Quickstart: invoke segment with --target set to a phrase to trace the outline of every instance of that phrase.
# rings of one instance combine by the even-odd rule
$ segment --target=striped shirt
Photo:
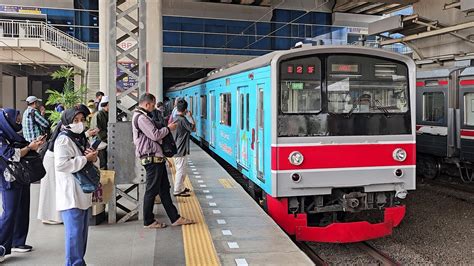
[[[23,115],[22,125],[23,127],[23,135],[25,139],[29,142],[35,140],[40,136],[46,132],[41,128],[48,128],[49,124],[48,120],[42,116],[37,110],[29,106],[25,111]],[[33,121],[33,116],[34,118],[35,121]]]

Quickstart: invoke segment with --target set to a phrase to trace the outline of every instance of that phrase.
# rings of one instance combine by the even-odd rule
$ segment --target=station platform
[[[113,225],[104,224],[90,227],[86,261],[90,265],[290,265],[313,265],[312,261],[307,257],[260,207],[229,175],[218,163],[196,145],[192,144],[188,164],[188,178],[185,185],[193,191],[191,197],[174,199],[182,216],[196,220],[197,224],[181,227],[169,227],[162,229],[144,229],[142,222],[137,220]],[[33,252],[23,254],[15,253],[7,258],[4,265],[61,265],[64,261],[64,229],[62,225],[45,225],[36,219],[39,185],[32,185],[30,228],[27,244],[34,246]],[[170,224],[162,206],[156,204],[155,211],[157,220]]]

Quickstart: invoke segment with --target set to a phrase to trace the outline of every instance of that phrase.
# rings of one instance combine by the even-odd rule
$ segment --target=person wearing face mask
[[[97,151],[91,150],[89,146],[85,132],[85,122],[87,114],[83,108],[77,107],[64,111],[61,118],[62,127],[64,132],[59,135],[54,144],[55,175],[56,177],[56,208],[61,214],[63,220],[65,231],[65,265],[85,265],[84,256],[85,256],[88,236],[88,227],[89,223],[88,214],[88,210],[92,205],[92,193],[88,194],[84,193],[75,178],[73,174],[83,169],[88,161],[93,162],[97,162]],[[85,150],[84,154],[81,150]]]
[[[51,135],[51,137],[48,142],[47,150],[43,160],[43,166],[45,167],[46,173],[45,177],[41,179],[39,197],[37,218],[45,224],[61,224],[62,220],[60,212],[56,210],[56,181],[55,172],[54,149],[54,142],[63,130],[62,123],[60,120]],[[78,105],[77,108],[81,110],[86,116],[89,115],[89,109],[84,105]],[[86,132],[86,136],[94,136],[98,131],[90,129]]]
[[[18,134],[22,129],[20,111],[8,108],[6,109],[0,109],[0,156],[4,157],[0,159],[0,193],[2,197],[3,211],[0,217],[0,246],[4,246],[0,250],[0,261],[4,260],[5,256],[12,252],[27,252],[32,250],[32,246],[26,245],[26,240],[29,227],[30,196],[30,185],[22,185],[13,180],[6,169],[6,161],[14,161],[18,162],[23,157],[31,150],[37,150],[39,146],[43,144],[43,141],[35,140],[29,144],[22,136]],[[25,148],[16,148],[19,145]]]
[[[173,226],[180,226],[194,223],[194,221],[181,217],[172,201],[170,191],[171,186],[168,178],[166,166],[166,159],[164,155],[160,144],[169,132],[176,129],[177,123],[171,123],[166,127],[158,128],[149,115],[155,108],[156,100],[155,96],[146,92],[139,98],[139,107],[134,112],[132,120],[133,134],[133,141],[136,147],[136,155],[140,160],[146,171],[146,186],[143,203],[144,223],[145,228],[153,229],[164,228],[167,224],[158,222],[155,218],[153,212],[155,197],[159,195],[164,208]]]

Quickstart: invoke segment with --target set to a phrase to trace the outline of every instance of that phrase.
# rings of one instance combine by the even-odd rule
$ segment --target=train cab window
[[[220,94],[220,124],[231,126],[231,94],[229,93],[223,93],[225,94]]]
[[[327,89],[328,93],[328,113],[358,113],[406,113],[408,110],[408,87],[407,68],[403,64],[386,60],[364,56],[346,55],[336,55],[328,57]]]
[[[207,119],[207,97],[206,95],[202,95],[200,96],[201,106],[201,118],[206,119]]]
[[[474,93],[467,93],[465,94],[464,95],[464,107],[465,105],[464,112],[464,124],[468,126],[474,126]]]
[[[280,73],[280,111],[284,114],[318,113],[321,111],[321,62],[319,58],[313,56],[311,57],[298,58],[287,61],[281,62]]]
[[[445,121],[445,109],[444,92],[423,92],[423,121],[429,122],[444,123]]]

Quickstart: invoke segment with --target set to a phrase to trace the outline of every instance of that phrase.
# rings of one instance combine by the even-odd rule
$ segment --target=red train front
[[[411,59],[401,55],[377,49],[349,47],[328,47],[324,48],[303,48],[280,54],[272,60],[273,91],[272,96],[272,126],[271,158],[272,190],[266,196],[268,212],[277,223],[290,235],[295,235],[297,240],[341,243],[362,241],[390,235],[394,227],[398,226],[405,214],[405,207],[401,202],[407,195],[407,191],[415,189],[416,170],[415,131],[415,93],[415,67]],[[302,74],[294,71],[295,67],[303,68]],[[307,72],[309,68],[317,74]]]

